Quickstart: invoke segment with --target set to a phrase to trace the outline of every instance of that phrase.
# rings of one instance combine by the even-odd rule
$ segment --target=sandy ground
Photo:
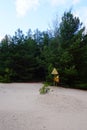
[[[44,95],[40,95],[39,90],[42,86],[42,84],[40,83],[24,83],[13,83],[11,84],[0,84],[0,130],[87,130],[87,91],[76,90],[72,89],[67,89],[59,87],[51,87],[50,91],[49,93]]]

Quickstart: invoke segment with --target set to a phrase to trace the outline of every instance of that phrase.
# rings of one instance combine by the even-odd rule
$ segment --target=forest
[[[36,29],[33,33],[31,29],[29,29],[25,36],[20,28],[14,34],[14,36],[7,35],[1,40],[0,45],[0,82],[4,83],[21,82],[47,82],[52,83],[53,81],[52,82],[53,77],[51,73],[54,67],[58,70],[60,79],[60,83],[59,84],[60,86],[78,88],[83,89],[87,89],[87,35],[86,30],[79,18],[73,15],[72,11],[67,11],[69,12],[64,12],[64,13],[61,19],[61,21],[59,24],[56,20],[54,27],[55,26],[53,30],[39,31],[41,30]]]

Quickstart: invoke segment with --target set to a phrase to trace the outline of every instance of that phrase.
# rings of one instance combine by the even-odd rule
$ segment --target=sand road
[[[42,86],[42,83],[13,83],[9,84],[0,84],[0,130],[87,130],[87,91],[78,90],[61,88],[62,87],[51,87],[50,91],[49,93],[44,95],[40,95],[39,90]]]

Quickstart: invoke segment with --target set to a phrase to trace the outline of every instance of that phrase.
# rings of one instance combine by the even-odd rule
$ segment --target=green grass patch
[[[51,89],[48,87],[50,85],[47,83],[43,83],[45,84],[41,87],[43,88],[40,88],[39,92],[40,90],[40,94],[44,94],[49,93],[47,92]]]

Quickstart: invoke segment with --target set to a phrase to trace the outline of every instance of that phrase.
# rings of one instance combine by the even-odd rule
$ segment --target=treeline
[[[69,12],[64,12],[64,14],[61,19],[61,23],[53,25],[55,26],[54,31],[50,30],[45,31],[41,32],[37,28],[33,33],[30,28],[28,32],[25,36],[23,33],[20,29],[18,29],[13,37],[6,35],[2,41],[0,43],[0,82],[32,82],[45,81],[52,82],[52,77],[51,73],[54,67],[58,70],[60,77],[60,84],[67,86],[67,85],[71,87],[71,86],[76,87],[83,88],[87,89],[87,34],[83,32],[85,32],[85,27],[83,27],[82,23],[81,23],[79,18],[74,16],[71,11],[67,11]]]

